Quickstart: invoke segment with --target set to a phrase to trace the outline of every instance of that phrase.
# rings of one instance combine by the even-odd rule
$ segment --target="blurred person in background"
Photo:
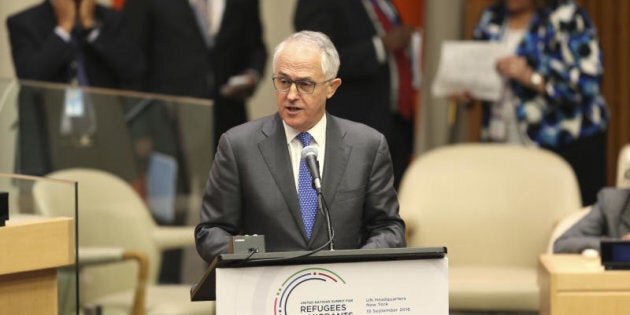
[[[123,14],[95,3],[95,0],[46,0],[36,5],[9,17],[7,23],[14,66],[18,79],[32,80],[71,84],[73,88],[66,89],[65,98],[65,109],[81,107],[73,117],[63,116],[66,128],[60,130],[62,134],[78,138],[78,147],[88,147],[92,144],[90,138],[96,128],[96,115],[88,97],[84,97],[82,90],[74,87],[83,86],[134,89],[140,87],[141,74],[144,70],[144,60],[137,48],[126,35]],[[18,115],[19,140],[18,156],[16,167],[18,173],[43,176],[53,170],[49,137],[51,133],[47,124],[48,116],[53,115],[55,108],[46,105],[42,91],[22,85],[20,89]],[[81,100],[74,103],[68,100]]]
[[[246,99],[253,94],[265,69],[267,53],[262,34],[258,0],[133,0],[126,2],[125,10],[131,20],[129,31],[139,42],[147,59],[147,70],[144,78],[146,90],[150,92],[210,99],[214,100],[214,141],[216,145],[221,134],[232,127],[247,121]]]
[[[125,34],[123,15],[111,9],[96,4],[96,0],[46,0],[41,3],[9,17],[7,21],[13,59],[17,77],[21,79],[67,83],[75,81],[80,85],[114,88],[133,88],[138,86],[140,75],[144,69],[144,63],[138,51]]]
[[[264,72],[267,54],[260,17],[259,0],[126,0],[124,10],[130,21],[128,31],[139,44],[147,61],[147,66],[143,78],[144,89],[148,92],[213,100],[212,113],[206,118],[200,117],[194,122],[212,126],[212,135],[202,136],[213,150],[222,134],[231,128],[247,121],[246,100],[252,95]],[[132,128],[135,135],[142,140],[146,152],[159,151],[177,159],[177,191],[181,196],[191,192],[189,166],[182,148],[181,124],[188,123],[180,121],[178,114],[180,109],[171,104],[157,102],[150,105],[139,116]],[[168,252],[165,257],[160,278],[162,282],[179,282],[179,252]],[[172,224],[181,224],[184,218],[178,218]],[[187,216],[186,211],[178,212]]]
[[[630,190],[618,188],[604,188],[599,192],[597,200],[588,213],[560,236],[554,243],[554,253],[584,253],[588,250],[593,250],[600,251],[600,242],[603,240],[630,240]]]
[[[606,181],[606,134],[609,118],[609,113],[600,89],[603,65],[596,29],[585,11],[570,0],[501,0],[486,8],[474,30],[473,37],[478,40],[504,42],[515,54],[499,59],[496,65],[497,72],[504,78],[504,87],[502,96],[497,102],[483,102],[483,119],[482,140],[541,147],[553,151],[562,157],[571,165],[577,176],[584,205],[593,204],[598,190],[604,186]],[[468,90],[451,95],[453,101],[467,104],[472,101]]]
[[[212,115],[208,115],[206,123],[202,116],[197,122],[212,126],[212,150],[217,145],[220,135],[232,127],[247,121],[246,99],[252,95],[264,71],[267,54],[262,35],[258,0],[127,0],[123,9],[129,19],[128,33],[138,43],[147,62],[146,71],[143,75],[143,90],[154,93],[209,99],[213,100]],[[139,112],[132,126],[132,130],[145,152],[157,151],[177,159],[178,169],[178,190],[183,193],[189,191],[187,169],[181,146],[180,125],[177,108],[169,104],[154,102]],[[148,154],[140,157],[141,165],[147,165]]]
[[[386,136],[390,149],[394,166],[395,187],[398,187],[403,174],[412,156],[415,112],[415,95],[417,88],[412,85],[413,78],[410,45],[414,28],[402,22],[395,6],[388,0],[298,0],[294,17],[295,31],[306,30],[320,31],[328,35],[338,49],[341,60],[339,76],[344,81],[344,88],[340,90],[329,100],[327,110],[333,115],[363,123],[378,130]]]

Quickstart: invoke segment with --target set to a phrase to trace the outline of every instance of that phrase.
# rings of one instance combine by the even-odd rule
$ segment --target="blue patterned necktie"
[[[298,196],[304,224],[307,236],[310,239],[315,219],[315,217],[318,207],[318,199],[317,194],[312,185],[312,178],[307,167],[305,160],[301,158],[299,172]],[[297,135],[296,138],[302,143],[303,147],[309,146],[313,138],[309,133],[304,132]]]

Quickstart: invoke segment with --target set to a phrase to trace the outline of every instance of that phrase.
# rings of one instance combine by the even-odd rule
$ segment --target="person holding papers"
[[[333,116],[326,112],[326,104],[343,82],[337,76],[340,62],[338,52],[328,37],[321,32],[303,31],[291,36],[277,46],[273,59],[273,77],[278,113],[232,128],[221,136],[204,194],[200,222],[195,231],[197,249],[201,257],[208,262],[221,253],[226,253],[231,236],[239,234],[257,234],[265,236],[266,251],[316,250],[326,245],[330,237],[325,217],[317,204],[317,194],[309,174],[318,174],[316,170],[309,171],[304,164],[304,148],[315,149],[321,177],[321,191],[327,205],[333,232],[334,247],[340,249],[405,247],[405,225],[399,215],[399,206],[394,185],[393,169],[387,142],[383,134],[368,126]]]
[[[501,42],[515,53],[498,59],[495,68],[504,80],[504,89],[497,102],[483,102],[483,121],[482,138],[486,141],[514,143],[523,145],[540,146],[561,155],[572,167],[577,175],[584,205],[593,204],[599,189],[605,185],[606,175],[606,134],[609,118],[609,113],[600,89],[601,76],[603,71],[602,60],[596,30],[585,11],[570,0],[542,1],[527,0],[505,0],[496,2],[484,11],[474,31],[474,39]],[[471,102],[470,91],[451,94],[451,99],[461,103]]]

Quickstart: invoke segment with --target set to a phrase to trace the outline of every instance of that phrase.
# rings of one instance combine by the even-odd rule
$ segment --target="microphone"
[[[318,203],[319,207],[325,216],[326,221],[327,225],[328,236],[329,242],[323,246],[328,245],[330,250],[334,250],[334,231],[331,222],[330,217],[329,210],[322,193],[321,184],[321,179],[319,171],[319,164],[317,160],[318,152],[317,148],[309,145],[303,148],[301,152],[301,158],[305,160],[308,169],[311,176],[313,180],[313,186],[317,193],[318,197]]]
[[[303,148],[301,152],[301,158],[305,160],[308,169],[311,176],[313,180],[313,186],[319,196],[322,192],[321,189],[321,180],[319,170],[319,164],[317,160],[318,152],[317,148],[309,145]]]

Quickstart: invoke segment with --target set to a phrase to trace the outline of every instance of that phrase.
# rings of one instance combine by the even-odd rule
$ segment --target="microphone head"
[[[318,154],[318,149],[315,147],[310,145],[305,147],[304,147],[301,152],[301,158],[304,159],[308,156],[312,156],[316,158],[317,158]]]

